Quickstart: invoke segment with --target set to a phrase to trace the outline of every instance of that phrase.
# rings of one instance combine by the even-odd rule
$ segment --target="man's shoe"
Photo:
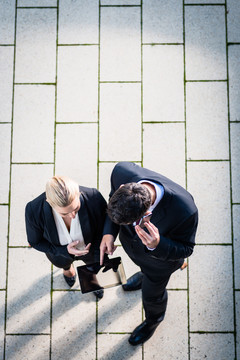
[[[132,291],[136,290],[141,289],[142,285],[143,273],[141,272],[137,272],[128,279],[126,284],[122,285],[124,291]]]
[[[75,283],[76,279],[76,275],[72,277],[68,277],[64,275],[63,275],[65,280],[70,287],[72,287]]]
[[[159,324],[159,322],[157,322],[150,324],[146,322],[146,320],[138,326],[132,333],[128,341],[129,341],[130,344],[134,346],[145,342],[146,341],[152,336],[156,329]]]
[[[104,294],[104,290],[103,289],[99,289],[101,290],[94,291],[94,294],[98,299],[102,299]]]

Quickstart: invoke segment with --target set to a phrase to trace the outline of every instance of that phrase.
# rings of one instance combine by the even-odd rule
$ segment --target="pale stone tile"
[[[227,20],[228,38],[228,42],[240,42],[240,21],[239,23],[240,15],[240,8],[239,1],[237,0],[228,0],[227,3]]]
[[[184,0],[184,3],[187,4],[225,4],[225,0]]]
[[[240,156],[239,158],[240,150],[240,123],[232,123],[230,124],[231,144],[231,160],[232,182],[232,198],[233,202],[238,203],[240,202],[240,175],[239,177],[240,171]]]
[[[51,265],[45,254],[30,248],[10,248],[9,252],[8,293],[7,316],[7,333],[16,334],[32,333],[47,334],[50,332],[50,298],[51,276]]]
[[[13,141],[12,162],[54,162],[54,132],[55,110],[55,86],[31,85],[20,85],[15,87],[13,134]]]
[[[59,0],[59,21],[58,44],[85,44],[98,43],[99,31],[98,32],[99,24],[99,0],[74,0],[76,1],[68,0]]]
[[[98,122],[98,46],[65,46],[58,49],[58,67],[57,90],[57,121],[60,122]]]
[[[4,360],[4,332],[5,314],[5,291],[0,291],[0,310],[1,308],[0,315],[0,359],[3,360]]]
[[[37,6],[44,7],[56,7],[57,5],[57,0],[18,0],[18,7],[39,7]]]
[[[233,46],[229,46],[228,50],[229,66],[229,96],[230,116],[230,120],[233,121],[239,121],[240,119],[240,105],[239,98],[240,76],[240,65],[239,61],[240,55],[240,47],[239,45],[235,45]]]
[[[17,24],[16,53],[15,82],[32,83],[54,83],[56,74],[56,9],[18,9]]]
[[[6,274],[7,254],[7,250],[8,222],[8,206],[0,206],[0,226],[1,230],[0,235],[0,253],[1,255],[0,270],[1,275],[0,280],[0,289],[5,289],[6,287]]]
[[[197,243],[231,243],[231,230],[230,207],[230,189],[229,166],[229,162],[192,162],[188,163],[187,178],[188,190],[193,196],[199,211],[199,223],[197,233]]]
[[[237,360],[239,360],[240,358],[240,292],[238,291],[236,292],[235,293],[235,297],[236,305],[235,303],[236,313],[236,334],[237,336],[236,340],[237,349],[236,347],[237,353]]]
[[[168,307],[166,313],[165,319],[158,327],[156,331],[152,337],[145,343],[144,348],[144,360],[159,359],[159,354],[161,354],[161,360],[165,360],[174,359],[183,360],[187,359],[188,355],[188,331],[187,308],[187,291],[168,291]]]
[[[21,359],[28,360],[49,360],[50,339],[50,335],[20,335],[22,336],[16,335],[8,335],[6,339],[6,359],[11,360]]]
[[[95,323],[96,319],[96,302],[91,293],[89,294],[81,295],[81,293],[77,291],[65,291],[63,292],[59,291],[53,293],[53,303],[52,326],[52,353],[51,360],[68,359],[76,360],[83,359],[96,359],[96,327]]]
[[[206,246],[196,246],[194,254],[189,259],[189,290],[190,312],[190,331],[210,331],[214,332],[219,331],[234,331],[233,314],[233,293],[232,286],[233,282],[232,277],[232,246],[210,245]]]
[[[15,20],[15,4],[16,0],[2,0],[0,3],[0,44],[14,44],[14,40]]]
[[[179,45],[175,46],[158,45],[154,46],[143,46],[143,121],[151,122],[154,121],[184,121],[184,92],[183,47]]]
[[[56,136],[56,174],[66,175],[74,179],[81,185],[89,187],[97,187],[97,161],[98,131],[97,124],[67,124],[62,125],[57,125]]]
[[[1,171],[0,194],[0,203],[8,203],[9,201],[9,181],[10,167],[10,163],[11,131],[11,124],[0,124],[0,157]]]
[[[188,83],[186,90],[186,101],[187,105],[186,109],[187,141],[187,155],[188,159],[200,160],[201,159],[229,159],[229,145],[228,122],[227,86],[226,83],[219,82],[215,83],[207,82],[201,83]]]
[[[180,269],[176,271],[171,275],[171,277],[167,286],[167,289],[187,289],[188,285],[187,284],[187,275],[188,273],[186,268],[183,270]]]
[[[168,123],[162,124],[144,124],[143,135],[143,166],[164,175],[184,187],[185,187],[185,130],[184,123]],[[156,155],[158,159],[156,162]]]
[[[128,339],[130,335],[118,334],[99,334],[98,337],[98,360],[142,360],[142,347],[140,346],[134,347],[129,344]]]
[[[12,101],[13,79],[13,61],[14,47],[6,47],[0,46],[0,66],[1,70],[0,75],[0,82],[1,86],[0,89],[1,107],[0,118],[0,122],[12,122]]]
[[[240,275],[239,271],[240,267],[240,205],[233,205],[233,232],[234,242],[233,240],[234,248],[234,266],[235,272],[234,270],[235,280],[235,289],[236,289],[240,290]]]
[[[141,5],[141,0],[101,0],[101,5]]]
[[[27,246],[27,240],[25,226],[25,207],[27,203],[45,191],[45,186],[48,179],[53,176],[53,165],[12,165],[11,197],[10,218],[10,231],[9,246]]]
[[[100,161],[122,161],[126,160],[133,161],[141,161],[141,88],[140,84],[102,84],[100,91],[100,133],[99,154]]]
[[[185,9],[185,22],[186,56],[186,80],[213,80],[226,79],[226,45],[225,22],[225,9],[222,5],[218,7],[214,6],[191,6],[193,7],[187,6]]]
[[[141,81],[141,44],[140,7],[101,7],[100,46],[100,75],[101,81]]]
[[[190,334],[190,358],[193,358],[195,360],[200,360],[205,359],[214,360],[218,359],[221,360],[230,359],[234,359],[234,334]]]
[[[99,163],[99,190],[106,200],[107,202],[109,199],[109,195],[111,188],[110,180],[111,174],[113,169],[116,164],[115,162],[110,162],[112,163]]]
[[[183,23],[182,19],[183,13],[183,6],[181,1],[175,0],[163,1],[165,0],[154,1],[156,0],[143,0],[143,43],[174,43],[183,42]]]

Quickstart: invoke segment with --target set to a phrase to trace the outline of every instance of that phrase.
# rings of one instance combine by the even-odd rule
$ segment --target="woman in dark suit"
[[[46,191],[27,204],[25,212],[27,239],[30,245],[37,250],[45,253],[51,263],[60,268],[63,268],[63,274],[64,278],[70,287],[74,285],[76,278],[76,274],[73,264],[74,260],[82,260],[87,264],[95,262],[99,262],[99,246],[101,241],[107,205],[105,200],[97,189],[84,187],[80,186],[75,182],[67,177],[59,176],[54,176],[46,183]],[[103,290],[99,290],[94,292],[98,298],[102,298],[103,294]]]

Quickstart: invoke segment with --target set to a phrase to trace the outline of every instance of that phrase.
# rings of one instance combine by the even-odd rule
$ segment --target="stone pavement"
[[[0,151],[1,171],[0,194],[1,231],[0,236],[0,359],[13,360],[105,359],[164,360],[240,360],[240,141],[240,0],[37,0],[0,0]],[[143,346],[131,347],[127,342],[130,332],[142,321],[143,315],[140,292],[124,293],[120,286],[106,290],[104,298],[97,303],[93,294],[81,295],[78,283],[70,291],[65,284],[60,270],[51,266],[43,254],[27,247],[24,219],[24,205],[43,191],[47,179],[55,173],[69,175],[83,185],[99,188],[107,200],[109,189],[109,175],[115,163],[122,160],[132,161],[164,174],[188,189],[193,195],[199,208],[200,220],[195,251],[186,270],[175,273],[169,284],[169,302],[167,316],[152,338]],[[137,270],[126,256],[119,245],[116,255],[122,255],[128,277]]]

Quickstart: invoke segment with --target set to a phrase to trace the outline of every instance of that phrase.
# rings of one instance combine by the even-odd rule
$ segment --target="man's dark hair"
[[[122,186],[117,190],[115,192],[110,199],[107,212],[111,220],[115,223],[120,225],[124,225],[132,223],[136,221],[142,217],[146,212],[149,208],[151,204],[151,195],[148,189],[144,186],[140,184],[136,183],[127,183]]]

